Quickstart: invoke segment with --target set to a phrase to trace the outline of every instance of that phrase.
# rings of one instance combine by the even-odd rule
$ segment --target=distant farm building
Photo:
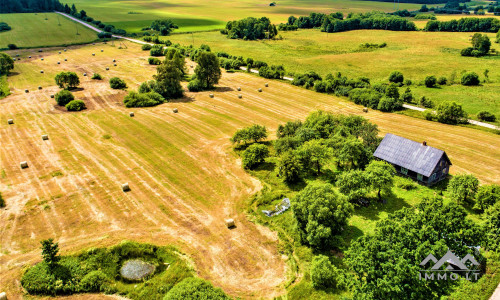
[[[446,178],[449,172],[449,168],[452,164],[446,153],[444,151],[428,146],[425,141],[422,143],[417,142],[395,135],[388,133],[384,138],[379,146],[374,153],[374,157],[392,164],[396,169],[398,173],[413,179],[425,185],[432,185]]]

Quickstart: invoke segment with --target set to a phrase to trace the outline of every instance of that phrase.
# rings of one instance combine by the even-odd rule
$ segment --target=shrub
[[[425,110],[423,113],[424,118],[429,121],[434,121],[434,120],[436,117],[435,113],[431,110]]]
[[[404,77],[402,73],[398,71],[394,71],[390,74],[389,79],[389,81],[395,83],[403,83],[404,79]]]
[[[99,32],[98,34],[98,38],[102,39],[106,38],[110,38],[112,37],[112,33],[108,32]]]
[[[86,109],[85,103],[81,100],[72,100],[65,106],[68,111],[80,111],[84,109]]]
[[[59,106],[65,106],[70,102],[74,100],[74,96],[70,91],[66,90],[62,90],[55,94],[55,100]]]
[[[89,273],[82,278],[81,283],[80,283],[83,289],[87,292],[100,292],[104,291],[104,287],[109,281],[108,277],[101,271],[100,270],[96,270]]]
[[[138,92],[142,94],[156,91],[157,87],[157,82],[154,80],[148,80],[150,81],[143,82],[139,87]]]
[[[428,76],[426,77],[424,82],[426,87],[430,88],[435,87],[435,86],[437,82],[437,81],[436,77],[432,75],[433,76]]]
[[[142,50],[147,51],[151,50],[152,48],[153,47],[149,44],[143,44],[142,46]]]
[[[500,185],[494,184],[484,185],[480,186],[476,194],[475,200],[475,204],[473,208],[483,211],[494,205],[498,202],[500,202]]]
[[[0,208],[3,207],[5,207],[5,200],[4,200],[2,195],[0,192]]]
[[[77,74],[73,72],[61,72],[55,76],[55,81],[57,85],[61,88],[67,89],[76,87],[80,84],[79,78]]]
[[[475,86],[479,85],[480,82],[479,77],[475,72],[468,72],[464,74],[461,79],[461,84],[465,86]]]
[[[100,74],[96,73],[94,73],[91,79],[98,80],[102,80],[102,76]]]
[[[477,114],[478,119],[482,121],[495,122],[496,120],[496,116],[486,111],[482,111]]]
[[[446,85],[447,83],[447,78],[443,76],[439,77],[437,80],[437,84],[442,85]]]
[[[404,82],[405,85],[408,86],[412,85],[412,80],[409,79],[405,79]]]
[[[163,46],[161,45],[154,45],[150,50],[150,56],[154,56],[159,57],[157,56],[162,56],[164,55]]]
[[[402,108],[402,103],[397,99],[386,97],[384,97],[379,101],[377,109],[386,112],[390,112],[396,110],[398,110]]]
[[[187,87],[190,92],[199,92],[203,90],[203,87],[200,81],[196,79],[192,80],[188,83]]]
[[[148,59],[148,63],[151,65],[160,65],[161,63],[160,59],[159,59],[155,57],[149,57]]]
[[[184,299],[188,300],[203,299],[208,299],[227,300],[231,299],[219,288],[215,288],[211,283],[199,278],[190,277],[186,278],[176,285],[168,292],[164,298],[164,300],[175,300]]]
[[[433,108],[434,106],[434,102],[433,104],[432,100],[428,99],[424,96],[422,96],[419,101],[421,106],[428,108]]]
[[[13,50],[18,49],[17,45],[13,44],[8,44],[7,47],[11,50]]]
[[[418,186],[418,184],[414,181],[410,179],[406,178],[400,178],[396,185],[398,187],[405,190],[412,190],[417,188]]]
[[[165,99],[159,94],[155,92],[142,93],[138,93],[134,91],[131,91],[124,99],[124,103],[126,107],[148,107],[155,106],[161,104],[165,102]]]
[[[472,56],[472,51],[475,49],[471,47],[468,47],[461,50],[461,56]]]
[[[264,162],[265,158],[269,156],[269,150],[265,145],[261,144],[252,144],[243,152],[242,157],[242,163],[244,168],[246,169],[250,169],[254,167],[258,164]]]
[[[311,265],[311,270],[310,272],[312,284],[314,288],[319,289],[335,288],[337,284],[337,275],[338,271],[336,267],[331,263],[327,256],[322,255],[318,255],[313,258]]]
[[[127,86],[125,82],[121,79],[117,77],[114,77],[110,79],[109,84],[110,82],[110,87],[114,89],[123,89],[127,88]]]
[[[463,109],[461,105],[451,102],[453,103],[444,103],[440,104],[437,110],[437,118],[439,122],[447,124],[452,124],[467,123],[467,113]]]

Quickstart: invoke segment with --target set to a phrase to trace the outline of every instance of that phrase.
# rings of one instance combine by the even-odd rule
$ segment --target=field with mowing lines
[[[97,33],[77,23],[67,19],[54,13],[39,13],[37,14],[0,14],[0,21],[8,23],[12,28],[12,30],[0,33],[0,48],[7,48],[7,44],[14,44],[20,47],[37,47],[54,46],[86,43],[91,42],[97,39]],[[78,29],[79,35],[75,35]]]
[[[486,83],[479,87],[472,88],[455,85],[432,89],[412,86],[415,96],[426,96],[436,103],[447,101],[456,101],[462,104],[468,113],[473,114],[486,110],[500,117],[500,104],[498,98],[500,91],[500,56],[491,56],[482,58],[460,57],[460,50],[469,46],[471,33],[423,32],[401,32],[377,30],[362,30],[327,34],[316,30],[300,30],[295,32],[280,32],[285,40],[277,41],[246,41],[229,39],[218,32],[208,32],[169,36],[172,42],[190,46],[194,38],[195,47],[205,43],[215,51],[223,51],[233,55],[247,57],[273,64],[283,64],[287,71],[300,73],[314,71],[322,75],[339,72],[351,78],[363,76],[370,78],[372,83],[383,81],[387,82],[389,74],[394,70],[398,70],[415,83],[422,81],[429,75],[450,77],[452,73],[456,73],[456,81],[460,81],[461,74],[464,70],[477,72],[483,80],[483,72],[488,68],[491,83]],[[380,44],[386,42],[388,47],[371,51],[360,51],[360,45],[366,43]],[[492,42],[492,47],[500,52],[500,45]],[[495,34],[487,34],[492,40]]]
[[[302,1],[292,0],[279,1],[277,6],[269,7],[269,1],[259,2],[252,0],[231,1],[227,0],[207,1],[186,0],[130,1],[75,0],[69,2],[69,6],[74,2],[78,9],[84,9],[91,16],[106,23],[112,24],[129,32],[140,32],[141,28],[148,27],[153,20],[160,18],[171,18],[180,28],[174,32],[204,31],[224,28],[226,22],[247,17],[268,17],[275,23],[285,22],[290,15],[308,15],[312,12],[318,12],[329,13],[339,11],[346,13],[351,12],[363,12],[375,10],[394,11],[394,4],[389,2],[327,0],[323,1],[313,0]],[[400,4],[400,9],[414,10],[422,6],[417,4]],[[222,8],[225,13],[220,13]]]
[[[13,76],[8,78],[13,94],[0,101],[0,134],[2,138],[0,188],[8,207],[0,211],[0,282],[9,295],[22,296],[19,278],[25,265],[40,261],[39,241],[53,236],[59,242],[63,253],[73,252],[90,247],[112,245],[124,239],[161,244],[174,244],[191,257],[198,274],[233,295],[248,298],[277,296],[283,293],[288,269],[277,244],[277,236],[267,228],[249,222],[246,218],[246,200],[261,188],[261,183],[243,170],[228,139],[237,129],[254,123],[266,125],[273,133],[282,122],[304,118],[312,111],[320,109],[347,114],[361,114],[380,126],[381,134],[390,132],[446,150],[453,163],[451,174],[466,172],[475,174],[483,183],[500,182],[500,136],[469,128],[450,126],[394,114],[372,111],[363,114],[360,107],[341,99],[243,73],[225,73],[212,99],[208,97],[211,92],[187,93],[183,99],[151,108],[127,109],[121,104],[126,91],[110,90],[108,82],[110,77],[117,76],[125,80],[131,88],[150,78],[156,69],[146,64],[147,53],[140,51],[140,46],[126,42],[129,48],[120,50],[109,45],[70,47],[67,53],[58,54],[58,49],[40,54],[23,49],[22,56],[37,55],[32,61],[24,59],[16,65]],[[90,109],[76,113],[70,113],[56,109],[50,95],[58,91],[53,82],[53,76],[61,70],[76,70],[79,74],[99,72],[106,78],[101,82],[81,76],[81,89],[75,92],[76,98],[84,100]],[[235,218],[237,229],[226,229],[222,220],[229,217]],[[123,194],[120,185],[126,181],[131,185],[131,191]],[[30,168],[20,170],[19,161],[28,161]],[[14,118],[15,125],[7,125],[7,118]],[[48,134],[50,139],[42,142],[41,134]],[[127,116],[130,111],[136,112],[134,119]],[[69,61],[56,65],[64,56]],[[117,67],[112,66],[112,59],[117,59]],[[179,108],[179,114],[172,113],[173,108]],[[45,72],[43,76],[38,72],[42,67]],[[28,86],[31,93],[23,93]],[[43,90],[34,90],[40,84]]]

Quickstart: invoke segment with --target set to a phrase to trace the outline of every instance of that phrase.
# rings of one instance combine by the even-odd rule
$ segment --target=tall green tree
[[[243,167],[247,169],[247,168],[250,169],[261,163],[265,161],[265,158],[269,156],[269,151],[268,147],[262,144],[251,144],[242,154],[242,161]]]
[[[473,208],[479,210],[483,211],[492,206],[496,204],[494,203],[500,202],[500,185],[496,184],[492,184],[488,185],[483,185],[478,188],[475,199],[475,204]]]
[[[327,256],[323,255],[318,255],[313,258],[311,265],[311,269],[310,273],[312,284],[314,288],[319,289],[335,288],[337,285],[337,277],[339,272],[337,268],[332,264]]]
[[[277,167],[279,171],[279,175],[282,177],[284,182],[289,184],[298,182],[302,179],[303,166],[300,160],[296,154],[290,150],[285,152],[280,156]]]
[[[390,191],[394,184],[393,177],[396,172],[393,166],[385,162],[381,161],[376,161],[374,160],[366,167],[365,172],[366,179],[369,183],[372,189],[376,190],[380,202],[382,200],[381,195],[381,191]]]
[[[44,240],[41,241],[41,245],[43,261],[50,267],[52,268],[57,264],[60,259],[58,255],[59,249],[58,243],[54,243],[54,241],[51,237],[50,239]]]
[[[468,204],[472,203],[475,196],[478,190],[479,185],[479,181],[474,175],[470,174],[459,174],[461,175],[456,175],[452,177],[448,184],[447,190],[451,198],[458,204]]]
[[[292,202],[292,207],[298,226],[299,231],[303,242],[315,248],[326,249],[335,245],[336,240],[335,236],[339,235],[347,224],[348,219],[351,215],[353,211],[353,207],[345,198],[338,195],[335,191],[334,187],[330,184],[317,182],[313,182],[301,191]]]
[[[368,162],[369,158],[369,154],[365,148],[362,141],[358,139],[353,137],[348,137],[344,142],[338,153],[337,157],[339,161],[344,167],[351,168],[357,168],[362,167]]]
[[[80,82],[79,78],[77,74],[73,72],[61,72],[55,76],[55,81],[57,85],[61,88],[68,89],[77,87],[80,83]]]
[[[198,56],[196,60],[198,64],[195,69],[196,78],[197,78],[205,89],[213,88],[214,85],[218,83],[221,77],[221,72],[218,58],[215,54],[210,52],[202,51]]]
[[[12,70],[14,67],[14,62],[12,58],[8,55],[4,53],[0,53],[0,75],[8,75],[11,69]]]
[[[437,118],[439,122],[447,124],[451,124],[453,125],[463,123],[467,123],[467,114],[460,104],[454,102],[448,103],[450,102],[446,102],[440,104],[437,109]]]
[[[314,139],[306,142],[301,146],[296,151],[304,166],[308,166],[318,175],[320,174],[322,166],[328,161],[332,154],[329,148],[324,145],[321,140]]]
[[[487,248],[495,251],[500,252],[500,201],[495,204],[486,211],[484,215],[486,220],[485,225],[486,238],[486,242]]]
[[[155,93],[156,92],[161,95],[166,99],[172,99],[181,98],[183,95],[183,89],[180,82],[181,82],[183,76],[181,70],[180,72],[179,67],[173,60],[167,60],[157,67],[157,74],[152,77],[157,81]]]
[[[364,172],[360,170],[352,170],[341,173],[338,178],[336,184],[340,192],[346,196],[350,202],[354,202],[365,196],[369,190],[369,185],[370,185]]]

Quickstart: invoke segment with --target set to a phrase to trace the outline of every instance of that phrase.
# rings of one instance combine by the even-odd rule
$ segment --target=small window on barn
[[[447,169],[446,168],[442,170],[443,175],[444,174],[447,174]]]
[[[422,181],[423,181],[423,175],[419,174],[417,174],[417,180]]]
[[[407,175],[408,171],[409,170],[403,167],[401,167],[401,173]]]
[[[430,178],[430,181],[434,181],[436,177],[436,173],[433,173]]]

